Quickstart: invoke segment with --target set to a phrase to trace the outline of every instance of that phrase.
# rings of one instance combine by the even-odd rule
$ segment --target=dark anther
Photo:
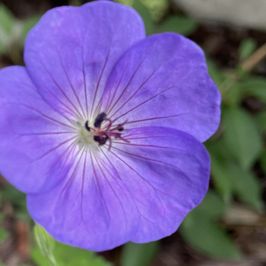
[[[100,128],[102,123],[106,118],[107,117],[106,113],[102,112],[103,113],[98,114],[96,118],[95,119],[94,123],[94,127],[99,128]]]
[[[93,137],[94,141],[98,142],[100,146],[105,144],[107,141],[108,140],[108,136],[95,136]]]
[[[124,128],[122,125],[118,125],[117,128],[117,130],[121,132],[122,130],[123,132]]]
[[[90,131],[89,122],[87,120],[85,123],[85,129],[89,131]]]

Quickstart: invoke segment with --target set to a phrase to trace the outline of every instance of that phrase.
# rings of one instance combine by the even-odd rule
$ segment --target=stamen
[[[102,123],[106,118],[107,117],[106,113],[102,112],[103,113],[98,114],[94,122],[94,127],[99,128],[100,128]]]
[[[101,146],[105,144],[109,138],[106,136],[94,136],[93,139],[97,142],[99,142],[97,143]]]
[[[93,140],[98,143],[99,146],[105,145],[108,141],[109,143],[109,147],[108,149],[110,150],[112,146],[112,140],[115,139],[119,139],[125,142],[129,141],[122,137],[122,133],[120,132],[124,131],[124,126],[126,122],[114,125],[112,120],[108,118],[106,113],[105,112],[101,112],[101,113],[97,115],[95,119],[92,127],[89,126],[89,121],[87,120],[84,125],[84,128],[93,136]]]
[[[121,132],[124,131],[124,127],[120,124],[117,126],[117,130]]]
[[[85,123],[85,125],[84,125],[86,130],[89,131],[92,129],[89,127],[89,124],[88,119]]]

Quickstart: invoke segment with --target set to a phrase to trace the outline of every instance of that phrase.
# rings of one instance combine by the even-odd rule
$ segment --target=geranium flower
[[[216,131],[220,117],[220,96],[215,85],[209,76],[203,52],[195,43],[177,34],[167,33],[146,37],[142,20],[133,9],[107,1],[98,1],[78,7],[59,7],[46,13],[28,35],[25,48],[25,67],[17,66],[5,68],[0,71],[0,171],[5,178],[18,189],[27,194],[27,204],[30,216],[59,241],[75,246],[97,251],[110,249],[129,241],[139,243],[153,241],[174,233],[189,211],[200,203],[208,188],[210,165],[209,157],[202,143]]]

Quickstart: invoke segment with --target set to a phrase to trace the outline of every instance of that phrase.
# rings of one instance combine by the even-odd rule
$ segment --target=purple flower
[[[25,67],[15,66],[0,70],[0,170],[4,177],[18,189],[26,193],[28,209],[33,219],[58,240],[71,245],[97,251],[110,249],[129,241],[140,243],[159,239],[175,232],[187,213],[201,202],[208,188],[210,165],[208,154],[201,143],[207,139],[216,131],[220,117],[220,96],[215,85],[209,76],[203,52],[195,43],[179,35],[168,33],[146,37],[142,21],[136,12],[130,8],[107,1],[98,1],[79,7],[60,7],[47,12],[29,34],[25,49]]]

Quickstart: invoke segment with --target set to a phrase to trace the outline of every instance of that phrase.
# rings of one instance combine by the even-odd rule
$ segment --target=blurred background
[[[266,0],[119,0],[125,4],[131,5],[138,10],[144,20],[148,34],[168,31],[181,33],[198,43],[205,51],[208,61],[210,73],[218,85],[223,97],[223,114],[220,128],[214,137],[206,143],[212,159],[212,177],[209,192],[202,204],[188,216],[178,231],[173,235],[160,241],[143,245],[128,244],[111,251],[98,254],[76,249],[57,243],[46,234],[42,228],[34,226],[26,211],[24,195],[13,188],[1,177],[0,182],[0,266],[111,266],[223,266],[266,266],[266,215],[265,211],[266,189],[266,151],[265,147],[266,123]],[[23,44],[27,33],[45,11],[53,7],[67,4],[78,5],[90,1],[72,0],[1,0],[0,5],[0,68],[10,65],[23,64]]]

